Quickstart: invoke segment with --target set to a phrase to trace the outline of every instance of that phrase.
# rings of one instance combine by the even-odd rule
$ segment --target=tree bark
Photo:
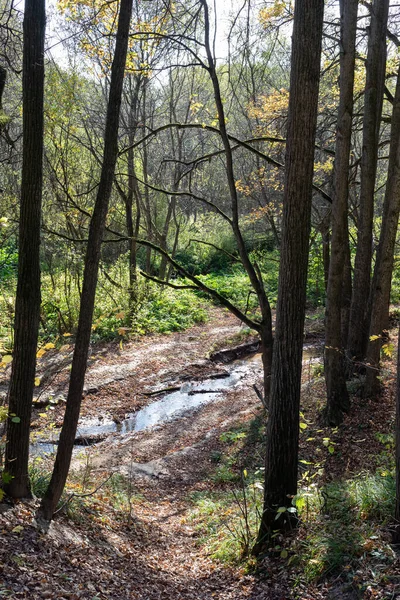
[[[375,396],[380,390],[379,370],[380,352],[388,324],[391,284],[394,262],[394,255],[400,208],[400,68],[397,78],[395,97],[393,103],[388,171],[381,229],[372,285],[371,296],[371,316],[369,336],[374,338],[369,340],[367,354],[367,372],[364,393],[366,397]]]
[[[297,492],[299,421],[303,337],[310,228],[315,134],[316,129],[324,0],[297,0],[295,4],[287,140],[281,251],[275,340],[273,354],[269,418],[267,429],[264,499],[264,508],[257,542],[253,552],[258,553],[267,543],[272,529],[284,529],[291,526],[291,513],[284,512],[276,521],[278,507],[290,507],[292,498]]]
[[[366,67],[366,85],[364,97],[363,139],[361,163],[360,214],[354,272],[353,294],[351,307],[348,344],[348,355],[350,359],[362,360],[365,356],[367,347],[369,329],[368,316],[368,301],[370,293],[372,253],[372,235],[374,204],[374,195],[377,165],[379,134],[383,100],[386,58],[386,34],[388,15],[389,0],[374,0],[372,8]]]
[[[30,495],[28,470],[30,422],[34,382],[41,298],[40,285],[40,239],[43,161],[43,114],[44,80],[45,0],[26,0],[24,14],[23,33],[23,155],[19,233],[18,279],[15,310],[15,329],[13,361],[8,400],[10,417],[7,424],[7,436],[5,460],[5,471],[13,478],[5,487],[7,494],[16,498]]]
[[[2,99],[6,82],[7,74],[7,72],[5,68],[1,66],[0,67],[0,111],[2,108]]]
[[[38,518],[47,522],[51,520],[65,485],[69,469],[79,416],[86,370],[100,257],[101,245],[111,193],[118,150],[118,136],[119,120],[122,92],[133,0],[121,0],[114,56],[111,71],[111,77],[105,131],[103,159],[100,180],[95,206],[91,220],[85,262],[84,276],[77,333],[63,427],[61,431],[57,454],[50,484],[43,498],[39,509]]]
[[[395,515],[395,529],[393,537],[393,543],[400,543],[400,352],[398,352],[397,365],[397,379],[396,402],[396,449],[395,453],[396,467],[396,492]],[[400,349],[400,327],[399,329],[398,340]]]
[[[344,350],[342,338],[342,307],[344,271],[346,252],[346,245],[348,245],[348,219],[349,162],[351,146],[355,52],[358,0],[341,1],[341,46],[340,69],[340,98],[337,122],[332,211],[332,231],[331,254],[328,282],[325,322],[325,376],[327,395],[327,404],[325,410],[325,419],[328,424],[336,426],[342,421],[344,411],[349,409],[349,396],[347,392],[344,359]]]

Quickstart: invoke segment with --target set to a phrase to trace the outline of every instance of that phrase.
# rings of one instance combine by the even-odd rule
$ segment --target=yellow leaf
[[[2,357],[2,362],[3,364],[7,364],[11,363],[13,359],[11,355],[6,355]]]
[[[40,386],[41,380],[39,377],[36,377],[34,381],[34,385],[37,387],[38,386]]]
[[[118,334],[122,336],[126,335],[126,333],[131,329],[127,327],[121,327],[119,328],[118,329]]]
[[[50,342],[48,343],[44,346],[44,349],[47,350],[55,348],[55,344]]]
[[[65,333],[64,332],[63,337],[69,337],[73,334],[69,333]]]
[[[23,531],[24,527],[20,525],[18,525],[12,529],[12,533],[21,533]]]
[[[48,414],[47,416],[47,413],[39,413],[39,416],[43,418],[47,418]]]
[[[44,350],[43,348],[39,350],[36,355],[38,357],[36,358],[41,358],[46,352],[46,350]]]
[[[371,335],[369,338],[370,341],[375,341],[381,338],[381,336],[379,335]]]
[[[304,422],[300,422],[300,429],[305,430],[307,428],[307,424]]]

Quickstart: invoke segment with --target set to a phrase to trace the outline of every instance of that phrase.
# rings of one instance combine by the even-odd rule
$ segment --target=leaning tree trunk
[[[346,251],[348,243],[348,226],[347,215],[348,211],[349,163],[351,144],[356,33],[358,0],[341,0],[341,47],[340,70],[340,98],[337,123],[334,174],[334,190],[332,208],[332,230],[331,255],[328,282],[325,322],[325,377],[327,393],[327,403],[325,411],[325,419],[329,425],[338,425],[342,419],[343,412],[349,409],[349,396],[347,391],[344,364],[344,349],[342,341],[342,297]]]
[[[372,7],[370,30],[366,66],[366,83],[364,99],[363,135],[361,165],[360,214],[354,270],[353,294],[350,317],[348,345],[347,351],[350,359],[364,360],[366,353],[369,329],[368,308],[370,290],[373,232],[374,195],[378,154],[379,133],[383,101],[386,58],[386,34],[388,15],[389,0],[374,0]]]
[[[272,355],[272,317],[270,304],[265,289],[261,272],[257,264],[253,264],[246,248],[239,222],[239,206],[234,169],[233,154],[227,129],[225,113],[221,90],[216,67],[216,63],[211,50],[209,10],[206,0],[200,0],[204,13],[204,24],[205,36],[204,41],[208,70],[213,87],[214,97],[218,118],[220,139],[224,150],[227,179],[230,197],[230,204],[232,216],[230,223],[235,239],[240,258],[259,303],[261,315],[261,321],[260,325],[263,356],[265,403],[268,399],[270,386],[270,375]]]
[[[90,339],[102,239],[104,231],[109,201],[111,194],[118,151],[118,132],[121,101],[133,0],[121,0],[114,57],[112,67],[105,131],[103,160],[100,181],[95,206],[91,220],[85,262],[84,277],[78,326],[63,427],[60,436],[57,454],[51,480],[40,506],[38,516],[45,521],[51,520],[65,485],[69,469],[79,416],[85,376]]]
[[[393,106],[391,129],[389,158],[388,173],[383,211],[382,224],[374,272],[371,295],[371,308],[370,337],[367,352],[367,373],[364,391],[366,397],[375,396],[380,390],[379,367],[381,346],[385,336],[385,331],[388,327],[390,296],[391,284],[394,262],[394,255],[400,208],[400,69],[399,69]]]
[[[7,436],[5,460],[5,471],[13,478],[5,487],[8,495],[17,498],[30,495],[28,469],[30,422],[35,372],[41,298],[40,287],[40,238],[43,160],[43,111],[44,87],[45,0],[25,0],[23,31],[24,38],[23,47],[23,154],[19,235],[18,279],[15,310],[15,329],[13,361],[8,400],[10,417],[7,426]]]
[[[276,521],[278,507],[289,507],[297,489],[299,418],[304,320],[305,316],[306,289],[311,213],[314,150],[317,114],[324,0],[297,0],[295,5],[287,139],[286,146],[286,161],[281,251],[275,340],[273,353],[269,419],[267,427],[264,497],[264,507],[258,539],[253,552],[258,553],[268,541],[268,537],[272,530],[288,528],[291,513],[284,512]]]

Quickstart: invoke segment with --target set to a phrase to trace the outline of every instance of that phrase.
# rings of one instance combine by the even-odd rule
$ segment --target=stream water
[[[79,424],[75,444],[77,451],[83,447],[100,441],[110,434],[117,433],[125,434],[149,429],[185,415],[192,410],[223,398],[223,393],[243,384],[242,380],[252,375],[254,377],[261,373],[262,365],[261,354],[257,353],[244,359],[238,360],[227,366],[229,370],[225,377],[208,379],[183,384],[179,390],[166,394],[162,398],[155,400],[135,413],[127,416],[121,423],[117,423],[109,418],[86,418],[81,420]],[[58,433],[54,432],[53,440],[37,438],[31,445],[31,454],[42,455],[54,453],[57,449]],[[304,346],[303,355],[303,365],[320,361],[320,348],[314,345]]]

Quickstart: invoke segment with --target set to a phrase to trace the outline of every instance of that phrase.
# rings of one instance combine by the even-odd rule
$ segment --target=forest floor
[[[356,515],[350,492],[332,488],[332,482],[365,481],[366,474],[378,472],[385,483],[393,454],[394,400],[394,380],[390,358],[385,366],[387,385],[379,401],[366,401],[354,394],[351,411],[339,429],[322,428],[318,419],[324,396],[320,362],[311,356],[322,351],[321,322],[316,314],[307,318],[306,341],[314,340],[316,349],[303,363],[302,424],[300,451],[302,485],[311,500],[297,534],[277,539],[276,547],[256,564],[255,560],[237,555],[242,530],[235,527],[251,495],[242,496],[244,479],[261,467],[265,414],[252,384],[261,385],[261,363],[257,358],[240,362],[240,375],[232,387],[219,395],[217,400],[148,430],[110,433],[104,440],[75,455],[65,503],[46,534],[37,529],[34,518],[39,500],[0,505],[0,598],[110,600],[246,600],[400,598],[400,561],[391,543],[380,497],[372,521],[366,507],[362,508],[359,528],[355,527]],[[156,391],[222,375],[233,367],[208,360],[214,351],[253,340],[230,313],[213,308],[208,323],[169,336],[150,336],[123,344],[97,344],[92,349],[82,410],[83,420],[118,423],[157,399]],[[38,398],[45,405],[49,397],[59,400],[50,409],[35,408],[31,431],[45,438],[61,423],[72,348],[66,344],[60,351],[51,350],[40,360]],[[46,484],[52,458],[34,457],[31,474],[36,494]],[[335,520],[332,504],[342,506],[340,516]],[[226,558],[214,550],[219,544],[225,547]]]

